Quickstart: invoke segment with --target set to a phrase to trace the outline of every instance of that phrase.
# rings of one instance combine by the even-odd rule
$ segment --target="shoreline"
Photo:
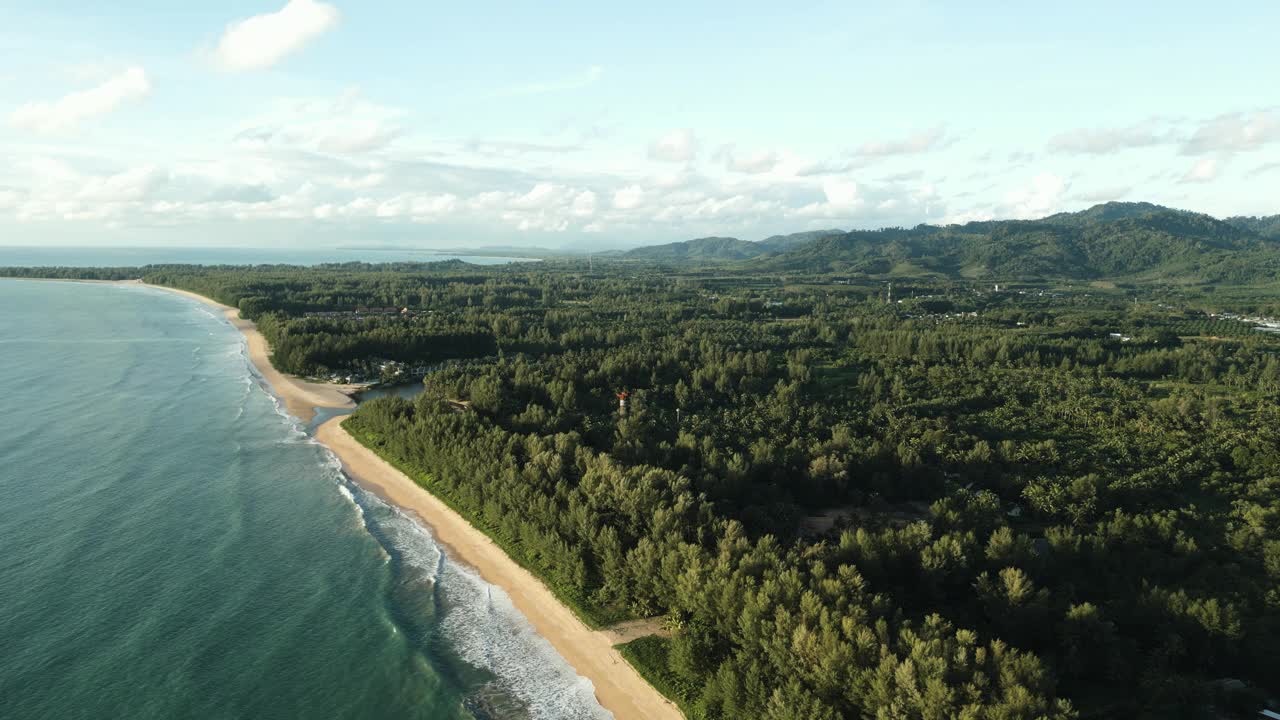
[[[356,482],[417,519],[430,529],[434,538],[451,558],[474,569],[484,581],[501,588],[537,634],[546,639],[575,672],[592,683],[596,700],[618,720],[684,720],[676,705],[651,686],[622,656],[614,645],[632,638],[611,629],[593,630],[561,603],[541,581],[509,557],[494,541],[425,489],[356,440],[341,425],[346,416],[330,418],[314,429],[314,437],[339,459],[345,472]],[[226,319],[247,339],[249,360],[292,415],[309,424],[319,408],[352,410],[356,405],[351,395],[364,387],[328,385],[308,382],[278,371],[270,364],[270,347],[253,322],[240,317],[238,310],[192,292],[134,281],[119,281],[179,294],[221,311]]]
[[[476,570],[485,581],[504,590],[523,617],[578,674],[592,682],[597,701],[618,720],[664,719],[681,720],[683,716],[675,705],[645,681],[614,646],[617,636],[609,630],[592,630],[566,606],[538,579],[510,558],[494,541],[441,501],[350,435],[342,426],[345,416],[329,419],[317,428],[316,438],[338,456],[346,473],[357,483],[410,514],[431,529],[433,536],[448,555]]]
[[[270,362],[271,350],[267,341],[252,321],[242,318],[239,310],[193,292],[136,281],[121,281],[117,284],[133,284],[184,296],[220,311],[226,320],[245,337],[250,362],[284,404],[286,411],[306,424],[314,420],[317,408],[353,410],[356,406],[352,395],[367,388],[363,385],[349,385],[314,383],[280,372]]]

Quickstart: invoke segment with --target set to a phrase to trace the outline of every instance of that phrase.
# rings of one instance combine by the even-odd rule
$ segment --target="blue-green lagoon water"
[[[239,333],[198,303],[153,289],[95,284],[0,281],[0,363],[8,396],[0,420],[0,718],[563,718],[606,718],[590,688],[523,620],[503,593],[441,553],[427,529],[348,481],[331,454],[284,414],[250,369]]]

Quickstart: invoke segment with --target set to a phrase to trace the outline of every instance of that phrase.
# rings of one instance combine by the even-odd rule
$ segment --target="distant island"
[[[364,403],[339,427],[364,467],[389,464],[535,577],[586,627],[621,633],[576,636],[584,667],[615,651],[667,699],[623,707],[594,676],[603,703],[621,717],[774,718],[916,717],[1061,718],[1197,716],[1251,717],[1280,694],[1280,391],[1280,225],[1274,217],[1224,219],[1142,203],[1111,203],[1036,220],[780,236],[761,242],[708,238],[599,256],[484,267],[458,262],[236,267],[6,268],[0,275],[142,281],[211,298],[256,325],[276,370],[299,378],[395,381],[398,368],[427,368],[416,400],[388,396]]]

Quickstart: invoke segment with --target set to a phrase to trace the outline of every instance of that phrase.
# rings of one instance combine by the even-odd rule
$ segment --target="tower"
[[[629,392],[624,390],[625,391],[618,392],[617,395],[619,402],[619,414],[625,416],[627,413]]]
[[[886,304],[892,304],[893,301],[892,296],[892,285],[891,281],[888,285],[886,300]]]

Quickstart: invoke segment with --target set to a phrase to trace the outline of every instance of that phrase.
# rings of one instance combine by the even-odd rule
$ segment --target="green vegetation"
[[[658,636],[646,636],[618,646],[620,653],[639,672],[641,676],[666,697],[673,700],[689,720],[699,720],[704,716],[696,702],[699,688],[688,683],[670,669],[671,640]]]
[[[536,528],[524,523],[517,514],[501,516],[477,512],[474,498],[461,493],[459,488],[436,481],[429,470],[407,458],[406,454],[395,450],[395,445],[357,421],[349,421],[343,426],[359,442],[375,452],[466,519],[473,526],[485,533],[510,557],[523,567],[543,580],[560,601],[571,609],[590,626],[598,629],[630,618],[626,609],[620,606],[601,606],[595,598],[584,595],[580,583],[564,570],[574,568],[562,564],[566,557],[567,549],[562,547],[546,547]]]
[[[656,649],[634,659],[698,717],[754,717],[804,707],[797,717],[847,716],[863,709],[902,706],[906,718],[929,714],[1025,717],[1121,714],[1208,706],[1216,677],[1240,677],[1267,689],[1277,684],[1267,660],[1279,626],[1273,562],[1280,482],[1273,457],[1280,369],[1275,338],[1192,308],[1203,296],[1133,306],[1123,292],[984,292],[952,286],[903,288],[922,297],[889,307],[865,290],[827,284],[826,291],[724,294],[734,285],[760,286],[757,277],[714,281],[714,293],[680,277],[664,289],[603,278],[600,286],[636,284],[636,292],[603,291],[582,304],[567,294],[549,324],[526,326],[524,336],[555,329],[556,353],[518,353],[429,375],[419,400],[382,399],[363,406],[348,424],[387,439],[382,452],[427,466],[465,513],[503,531],[558,588],[575,588],[590,606],[642,616],[665,612],[678,626],[663,674]],[[1178,330],[1203,322],[1226,333],[1215,339],[1184,339]],[[951,689],[944,698],[916,697],[906,678]],[[627,415],[619,415],[614,392],[631,390]],[[500,349],[529,339],[497,337]]]
[[[1063,213],[1038,220],[972,222],[959,225],[856,231],[821,230],[769,238],[758,242],[712,237],[635,249],[621,254],[626,259],[677,265],[733,265],[740,269],[881,276],[944,277],[955,279],[1118,279],[1186,283],[1253,283],[1273,281],[1280,273],[1280,216],[1217,218],[1145,203],[1112,202],[1075,213]]]
[[[718,262],[747,259],[776,254],[811,243],[822,238],[842,234],[840,230],[820,230],[784,235],[773,236],[757,242],[747,241],[725,237],[710,237],[634,249],[621,254],[623,258],[663,262]]]
[[[234,303],[263,326],[282,369],[315,374],[368,367],[380,357],[433,366],[414,402],[391,396],[364,403],[347,423],[351,432],[474,522],[594,624],[663,614],[675,634],[627,643],[624,654],[694,718],[971,718],[1248,717],[1280,689],[1280,387],[1280,335],[1258,331],[1244,316],[1280,316],[1267,264],[1270,241],[1207,217],[1139,205],[1111,205],[1030,223],[887,231],[866,268],[885,258],[940,274],[891,280],[848,269],[870,234],[845,233],[742,265],[680,269],[623,259],[483,269],[460,264],[233,268],[144,268],[135,274]],[[1238,272],[1256,284],[1196,284],[1192,279]],[[999,282],[968,280],[1003,268]]]
[[[1131,278],[1148,281],[1208,282],[1255,282],[1273,280],[1280,269],[1280,248],[1274,236],[1263,236],[1250,226],[1241,227],[1203,215],[1140,203],[1111,203],[1078,213],[1056,215],[1041,220],[977,222],[943,227],[921,225],[915,228],[859,231],[823,238],[765,262],[764,267],[788,271],[888,274],[933,274],[955,278],[1070,278],[1074,279]]]
[[[1260,217],[1235,217],[1227,218],[1226,222],[1269,239],[1280,240],[1280,215]]]

